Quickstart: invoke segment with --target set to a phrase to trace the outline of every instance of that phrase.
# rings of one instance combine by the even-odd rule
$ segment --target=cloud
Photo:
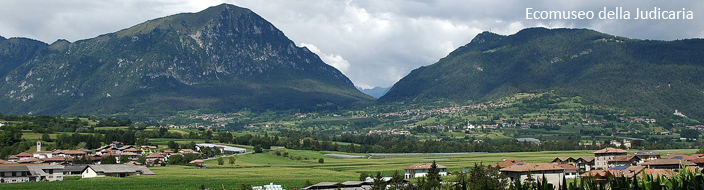
[[[318,55],[322,60],[322,61],[331,66],[332,66],[340,71],[344,74],[349,70],[350,64],[347,60],[338,55],[332,54],[326,54],[322,52],[315,46],[311,44],[301,43],[300,46],[308,48],[310,51]]]
[[[100,1],[80,0],[56,1],[24,0],[7,0],[0,7],[0,35],[5,37],[22,36],[49,42],[62,38],[72,41],[88,38],[126,28],[148,20],[183,12],[194,12],[223,3],[229,3],[250,9],[269,21],[282,31],[297,44],[318,48],[317,54],[327,63],[339,69],[359,87],[387,87],[392,85],[412,70],[425,65],[433,64],[453,50],[468,43],[477,34],[483,31],[489,31],[500,34],[509,35],[527,27],[550,27],[588,28],[607,33],[631,38],[667,40],[704,37],[704,25],[700,24],[704,10],[704,1],[694,0],[671,1],[651,0],[575,0],[571,1],[537,0],[528,1],[514,0],[481,1],[477,0],[432,0],[428,1],[408,0],[355,0],[339,1],[317,0],[263,0],[259,1],[243,0],[147,0],[135,1],[113,0]],[[526,8],[537,10],[569,10],[599,11],[621,7],[626,10],[661,8],[665,10],[691,10],[695,12],[695,20],[526,20],[525,15]]]

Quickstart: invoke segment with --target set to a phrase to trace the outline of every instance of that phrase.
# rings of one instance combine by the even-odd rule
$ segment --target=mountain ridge
[[[17,52],[1,58],[0,75],[4,80],[0,81],[0,102],[6,103],[0,112],[14,114],[91,114],[108,115],[112,114],[143,115],[150,117],[167,115],[183,109],[201,109],[217,112],[236,111],[243,108],[259,110],[301,109],[305,110],[337,107],[358,101],[372,100],[372,98],[357,91],[351,81],[338,70],[326,64],[316,55],[305,48],[298,47],[273,25],[250,10],[227,4],[221,4],[196,13],[183,13],[150,20],[119,31],[73,42],[58,40],[50,45],[45,43],[33,46],[29,41],[21,43],[30,48],[17,48],[6,40],[0,41],[0,50],[4,47]],[[18,55],[27,55],[22,59],[10,59]]]
[[[704,64],[698,60],[704,59],[700,52],[704,51],[704,39],[695,39],[668,41],[640,40],[614,36],[587,29],[562,29],[528,28],[511,35],[501,35],[485,32],[478,34],[470,43],[458,48],[436,63],[416,69],[396,83],[386,95],[380,98],[380,102],[407,101],[419,101],[425,99],[448,99],[458,101],[470,101],[485,100],[503,96],[513,93],[546,90],[562,90],[600,102],[638,110],[643,112],[655,114],[670,114],[677,110],[688,113],[697,118],[704,118],[704,114],[700,111],[704,102],[704,77],[695,73],[704,71]]]

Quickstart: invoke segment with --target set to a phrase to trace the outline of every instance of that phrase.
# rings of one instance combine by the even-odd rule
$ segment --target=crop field
[[[272,151],[256,154],[249,154],[237,155],[235,164],[228,164],[226,159],[225,165],[218,165],[216,159],[205,161],[209,168],[198,168],[191,166],[178,166],[150,167],[157,174],[153,176],[134,176],[123,178],[114,178],[110,177],[100,178],[69,180],[58,182],[39,182],[8,184],[0,184],[0,189],[69,189],[73,190],[102,188],[115,189],[195,189],[203,185],[209,189],[234,189],[243,184],[258,186],[271,183],[280,184],[286,189],[301,188],[307,180],[313,183],[326,181],[331,182],[340,182],[354,180],[358,180],[359,173],[363,171],[370,173],[382,172],[384,176],[390,176],[395,171],[403,172],[403,168],[416,163],[429,163],[431,159],[438,159],[437,163],[448,167],[448,171],[452,172],[467,168],[473,167],[474,163],[481,163],[489,165],[499,162],[502,158],[522,160],[532,163],[543,162],[549,162],[557,156],[569,156],[573,157],[592,156],[593,150],[501,153],[489,153],[442,155],[418,155],[414,156],[400,155],[391,155],[381,158],[337,159],[323,156],[330,153],[353,155],[367,155],[336,152],[277,149],[281,152],[288,152],[288,157],[278,156]],[[656,150],[664,156],[670,153],[692,154],[697,150]],[[317,163],[319,158],[324,158],[324,164]],[[299,156],[307,159],[290,159]]]

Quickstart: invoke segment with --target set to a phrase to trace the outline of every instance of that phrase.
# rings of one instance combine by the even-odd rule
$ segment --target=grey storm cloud
[[[412,70],[435,62],[460,46],[467,44],[476,34],[485,31],[508,35],[528,27],[569,28],[587,28],[611,34],[630,38],[664,40],[691,38],[701,38],[704,34],[704,25],[700,24],[704,10],[704,1],[694,0],[669,1],[655,0],[606,0],[588,1],[566,0],[495,0],[491,1],[459,0],[360,0],[340,1],[318,0],[171,0],[77,0],[55,1],[29,0],[7,0],[0,7],[0,35],[6,37],[27,37],[50,43],[58,39],[80,40],[126,28],[151,19],[184,12],[196,12],[221,3],[229,3],[250,9],[268,20],[281,30],[298,45],[307,47],[317,54],[327,63],[339,69],[358,86],[365,88],[390,86]],[[531,7],[533,11],[592,11],[596,13],[605,8],[610,11],[619,6],[635,15],[635,9],[651,10],[655,7],[675,11],[685,9],[694,13],[694,20],[608,20],[596,19],[546,20],[526,19],[526,9]]]

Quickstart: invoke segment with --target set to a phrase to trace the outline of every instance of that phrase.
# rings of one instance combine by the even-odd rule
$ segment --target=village
[[[41,142],[37,142],[37,151],[31,154],[23,152],[16,155],[9,156],[8,160],[0,160],[0,182],[5,183],[33,182],[42,181],[63,181],[64,177],[78,176],[82,178],[105,177],[125,177],[139,175],[157,175],[148,168],[162,166],[169,162],[169,158],[178,155],[204,155],[204,150],[216,151],[221,154],[247,154],[246,149],[230,146],[206,143],[196,144],[193,149],[181,149],[176,152],[169,150],[159,149],[155,146],[142,146],[124,145],[119,142],[113,142],[108,145],[92,150],[81,149],[77,150],[63,150],[41,151]],[[676,153],[663,156],[656,152],[644,150],[629,154],[627,150],[609,147],[593,152],[594,156],[574,158],[569,156],[563,157],[557,157],[550,163],[530,163],[520,160],[508,160],[504,158],[499,162],[490,166],[499,170],[511,184],[516,180],[525,181],[529,179],[542,178],[555,187],[559,186],[563,179],[592,178],[598,181],[604,181],[613,177],[622,177],[633,178],[642,174],[647,174],[657,177],[670,177],[681,170],[696,171],[704,168],[704,154],[685,155]],[[313,184],[301,189],[370,189],[376,179],[368,176],[364,181],[324,182]],[[429,163],[416,163],[403,168],[403,184],[409,183],[413,178],[426,177],[433,166]],[[446,176],[470,171],[466,169],[450,172],[448,167],[442,165],[442,159],[435,165],[440,176]],[[199,156],[192,160],[187,163],[196,167],[208,167],[204,163],[204,159],[212,159],[216,157],[206,158]],[[280,185],[272,184],[252,187],[254,189],[282,189]],[[393,177],[382,177],[381,180],[390,181]],[[107,160],[113,160],[116,162],[106,164]],[[454,183],[449,181],[441,183]]]
[[[37,141],[37,151],[32,154],[24,152],[15,155],[9,156],[7,160],[0,160],[0,183],[12,183],[36,181],[63,181],[64,176],[78,176],[82,178],[105,177],[124,177],[138,175],[156,175],[146,166],[165,166],[170,156],[194,155],[201,159],[202,150],[207,148],[220,154],[232,154],[245,153],[246,149],[235,147],[205,143],[196,144],[195,149],[181,149],[177,152],[169,150],[158,152],[156,146],[143,146],[123,145],[123,143],[114,141],[110,144],[93,150],[82,149],[74,150],[63,150],[41,151],[41,141]],[[204,166],[204,159],[189,160],[189,164],[200,167]],[[110,160],[115,163],[105,164]]]

